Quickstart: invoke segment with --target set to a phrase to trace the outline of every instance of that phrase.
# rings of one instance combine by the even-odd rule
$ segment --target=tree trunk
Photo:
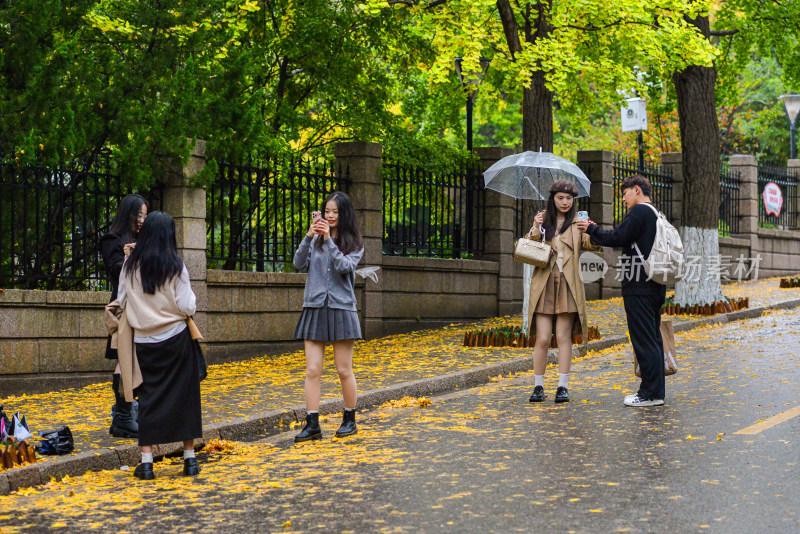
[[[681,230],[687,264],[686,277],[676,285],[675,302],[682,306],[713,303],[723,299],[719,269],[714,267],[720,262],[718,232],[720,194],[719,185],[720,157],[719,130],[716,110],[715,91],[716,67],[690,66],[680,72],[674,73],[673,78],[676,89],[683,158],[683,198],[682,215],[683,226]],[[708,38],[710,29],[708,17],[701,17],[690,21]]]
[[[544,73],[538,70],[532,74],[530,86],[523,90],[523,98],[522,111],[523,115],[522,142],[523,150],[537,151],[541,148],[544,152],[553,152],[553,94],[545,85]]]
[[[523,90],[522,112],[523,116],[522,133],[522,150],[538,151],[541,147],[542,151],[553,152],[553,93],[545,86],[545,72],[538,70],[532,74],[529,86]],[[537,2],[534,6],[527,4],[525,12],[521,13],[524,24],[522,31],[525,41],[535,46],[537,41],[548,38],[552,28],[549,22],[549,14],[552,8],[550,0]],[[520,37],[520,28],[509,0],[497,0],[497,6],[510,54],[512,58],[522,49]]]

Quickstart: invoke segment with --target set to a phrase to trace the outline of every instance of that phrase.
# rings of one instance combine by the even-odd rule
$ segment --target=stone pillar
[[[794,170],[796,178],[800,181],[800,159],[788,159],[787,162],[787,167],[790,172]],[[796,227],[800,227],[800,186],[795,188],[794,209],[797,214]]]
[[[206,223],[206,190],[202,187],[191,186],[191,179],[205,168],[205,142],[198,139],[188,161],[180,168],[168,162],[162,180],[165,186],[163,205],[164,211],[172,216],[175,221],[178,252],[185,264],[189,273],[193,290],[197,298],[197,312],[194,319],[202,333],[208,338],[206,313],[208,306],[206,253],[207,228]]]
[[[383,258],[383,193],[382,180],[378,173],[382,160],[382,148],[380,144],[361,142],[337,143],[334,150],[337,168],[349,174],[348,192],[357,215],[359,227],[364,242],[365,252],[360,266],[381,266]],[[383,335],[383,315],[381,285],[366,278],[362,306],[364,333],[365,338],[370,339]],[[383,279],[380,272],[379,280]]]
[[[671,170],[673,182],[672,195],[672,212],[673,220],[671,221],[676,228],[680,229],[682,222],[683,186],[684,181],[683,177],[682,156],[682,152],[674,152],[670,153],[661,153],[661,165],[665,168]]]
[[[490,190],[485,190],[485,203],[484,252],[480,255],[480,259],[499,262],[498,289],[498,301],[497,314],[502,316],[519,313],[524,295],[522,289],[522,264],[513,261],[514,244],[516,223],[515,218],[515,198]],[[481,173],[497,161],[514,153],[512,149],[497,147],[482,147],[474,149],[480,161],[478,169]],[[476,179],[483,180],[480,173]]]
[[[758,168],[757,157],[750,155],[737,155],[729,157],[729,166],[731,171],[739,173],[740,182],[739,197],[739,232],[743,237],[751,239],[751,250],[752,248],[752,240],[757,238],[759,200],[758,199]]]
[[[589,216],[600,228],[609,229],[614,226],[614,200],[613,165],[614,157],[613,152],[604,150],[594,151],[577,151],[577,164],[591,181]],[[605,248],[601,255],[608,264],[610,269],[604,278],[597,282],[586,285],[586,299],[607,298],[618,296],[621,292],[621,286],[614,276],[615,272],[614,267],[617,263],[619,252]]]

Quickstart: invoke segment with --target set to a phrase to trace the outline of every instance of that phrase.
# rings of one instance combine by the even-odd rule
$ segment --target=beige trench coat
[[[566,279],[569,288],[578,309],[579,320],[573,324],[573,335],[582,334],[584,343],[588,342],[588,327],[586,313],[586,301],[584,284],[579,275],[579,259],[581,250],[599,251],[603,249],[593,244],[588,234],[581,233],[577,226],[577,221],[573,220],[568,231],[563,234],[568,237],[557,236],[564,241],[564,257],[562,274]],[[531,281],[529,307],[529,323],[532,332],[535,328],[535,323],[533,319],[534,311],[552,270],[556,267],[556,255],[552,254],[547,268],[534,268]],[[541,235],[538,225],[534,224],[526,237],[535,240],[541,240]]]

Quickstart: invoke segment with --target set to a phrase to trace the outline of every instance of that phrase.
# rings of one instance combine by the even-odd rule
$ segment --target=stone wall
[[[383,310],[383,335],[425,328],[433,328],[456,322],[493,316],[498,313],[498,283],[499,265],[495,262],[471,260],[396,257],[385,256],[379,283],[382,292]]]
[[[103,320],[103,307],[109,302],[110,292],[47,291],[19,290],[6,289],[0,292],[0,399],[13,392],[29,391],[28,386],[35,382],[35,389],[53,389],[80,384],[92,379],[99,371],[107,378],[116,364],[104,358],[107,336]]]

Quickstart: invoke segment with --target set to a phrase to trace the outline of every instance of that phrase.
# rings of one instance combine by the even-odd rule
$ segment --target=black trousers
[[[661,316],[661,308],[665,301],[664,295],[632,295],[623,297],[630,337],[633,348],[640,367],[642,381],[637,395],[644,400],[665,399],[665,391],[664,356],[662,338],[660,330]]]

